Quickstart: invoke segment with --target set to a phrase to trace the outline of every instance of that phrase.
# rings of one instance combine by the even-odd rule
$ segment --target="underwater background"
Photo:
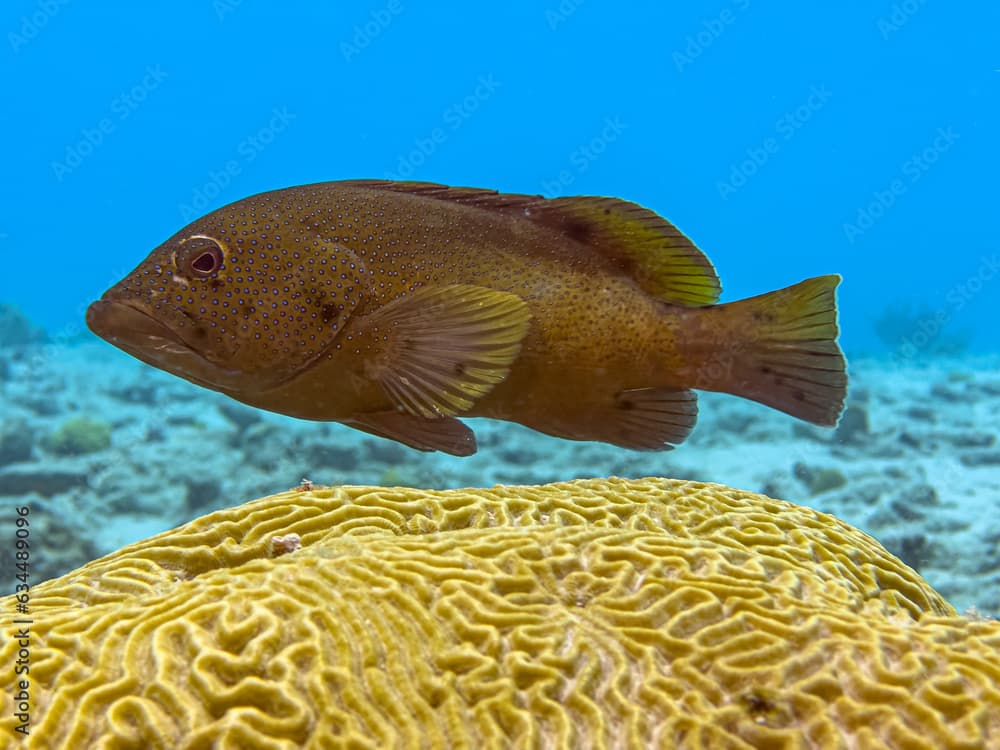
[[[0,183],[0,507],[30,504],[35,520],[34,581],[64,573],[95,557],[213,510],[294,486],[305,476],[317,484],[370,483],[439,487],[554,481],[586,476],[666,476],[728,483],[830,512],[870,533],[917,570],[958,607],[1000,613],[1000,365],[998,207],[1000,57],[995,37],[1000,7],[981,1],[954,7],[922,0],[821,6],[754,1],[615,4],[590,0],[483,5],[385,0],[334,4],[223,0],[153,4],[37,0],[6,3],[0,13],[5,178]],[[335,425],[301,422],[253,410],[141,364],[90,334],[82,323],[85,307],[190,219],[254,193],[302,183],[355,178],[413,179],[547,195],[611,195],[637,202],[672,220],[708,254],[723,280],[723,302],[759,294],[820,274],[841,273],[839,325],[852,379],[848,407],[837,430],[824,430],[734,397],[701,394],[701,416],[692,438],[673,452],[641,453],[547,437],[512,424],[474,419],[480,453],[465,459],[421,453]]]

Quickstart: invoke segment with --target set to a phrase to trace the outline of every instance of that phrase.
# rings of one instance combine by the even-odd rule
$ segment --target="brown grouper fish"
[[[708,258],[666,219],[633,203],[607,197],[546,198],[414,182],[346,181],[306,185],[259,194],[218,209],[177,232],[87,310],[87,324],[98,335],[142,361],[256,407],[304,419],[334,421],[420,449],[468,456],[477,450],[473,432],[456,417],[480,416],[513,421],[557,437],[605,442],[633,449],[665,449],[684,441],[697,419],[695,389],[725,392],[757,401],[817,425],[835,426],[843,408],[847,383],[844,358],[838,346],[835,295],[839,276],[822,276],[752,298],[718,305],[720,282]]]

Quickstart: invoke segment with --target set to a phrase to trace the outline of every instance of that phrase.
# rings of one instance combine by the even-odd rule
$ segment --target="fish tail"
[[[703,343],[701,362],[692,374],[695,388],[725,392],[759,402],[809,422],[824,426],[835,426],[843,410],[847,388],[846,360],[837,342],[838,329],[835,291],[841,279],[839,275],[826,275],[809,279],[783,289],[739,301],[696,310],[703,317],[702,342],[707,329],[715,332],[715,344],[707,348]],[[718,322],[712,325],[713,315]]]

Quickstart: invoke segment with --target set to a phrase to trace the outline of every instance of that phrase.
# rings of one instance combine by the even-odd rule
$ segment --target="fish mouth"
[[[197,384],[215,390],[222,390],[235,384],[241,373],[237,370],[229,370],[209,361],[190,346],[173,330],[138,307],[128,303],[102,299],[91,303],[86,312],[86,324],[93,333],[146,364],[165,370]]]

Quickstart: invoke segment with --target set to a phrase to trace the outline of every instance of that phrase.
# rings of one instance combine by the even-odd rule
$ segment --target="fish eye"
[[[218,272],[222,267],[224,256],[222,248],[218,242],[206,236],[197,235],[183,240],[175,255],[175,264],[178,272],[183,276],[189,278],[207,278]]]

